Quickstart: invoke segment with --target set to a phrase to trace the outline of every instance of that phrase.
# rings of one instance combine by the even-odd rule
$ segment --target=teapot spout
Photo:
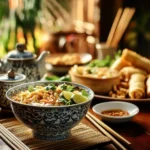
[[[38,57],[36,61],[37,61],[39,73],[41,78],[43,77],[46,72],[45,61],[46,57],[51,53],[48,51],[42,51],[42,52],[39,57]]]

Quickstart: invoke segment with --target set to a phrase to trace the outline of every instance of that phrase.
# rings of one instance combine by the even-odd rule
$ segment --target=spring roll
[[[124,80],[125,81],[129,81],[130,78],[132,74],[133,74],[137,73],[142,74],[146,76],[147,74],[147,72],[145,70],[133,67],[134,66],[130,66],[126,67],[123,67],[125,68],[121,69],[119,73],[120,75]]]
[[[140,55],[133,51],[126,49],[124,49],[122,53],[122,59],[124,59],[132,63],[132,65],[138,68],[141,68],[145,70],[149,73],[150,73],[150,66],[149,68],[150,64],[150,60],[147,58]]]
[[[129,97],[133,99],[140,99],[145,97],[145,87],[146,89],[145,84],[145,82],[146,76],[142,74],[136,73],[138,74],[132,74],[132,75],[129,82]]]
[[[146,81],[146,94],[149,99],[150,97],[150,74],[149,74]]]
[[[120,57],[111,65],[111,67],[109,68],[114,69],[120,71],[121,69],[127,66],[131,66],[132,64],[128,61],[125,60]]]

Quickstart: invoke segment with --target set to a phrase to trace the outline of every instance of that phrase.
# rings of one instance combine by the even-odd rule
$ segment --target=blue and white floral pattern
[[[85,115],[88,110],[90,103],[88,103],[85,105],[80,105],[73,107],[66,107],[50,108],[30,107],[26,105],[20,105],[16,103],[13,103],[13,111],[16,117],[20,120],[26,125],[31,128],[34,129],[34,135],[39,138],[41,139],[48,140],[58,140],[68,137],[70,132],[70,129],[79,123],[79,122]],[[45,134],[46,132],[46,136]]]
[[[12,110],[17,119],[24,123],[27,126],[33,130],[33,135],[38,138],[45,140],[61,140],[67,138],[70,134],[70,130],[79,123],[86,114],[89,108],[94,95],[93,91],[87,87],[80,85],[68,82],[67,84],[78,86],[86,90],[89,94],[89,100],[86,102],[78,104],[76,104],[68,106],[34,106],[21,104],[11,100],[11,96],[15,93],[26,89],[30,85],[36,86],[34,85],[41,85],[45,86],[51,83],[49,82],[34,82],[32,83],[27,83],[13,88],[7,92],[7,96],[10,101]],[[61,84],[65,82],[63,82],[52,82],[55,84]]]
[[[35,61],[31,60],[27,61],[23,61],[21,62],[20,60],[20,63],[17,63],[14,61],[9,62],[9,65],[7,65],[8,69],[7,70],[9,70],[11,68],[13,68],[14,71],[18,73],[24,74],[26,77],[26,81],[28,82],[40,80],[41,77],[40,76],[37,64]]]
[[[24,83],[24,81],[19,81],[21,82],[0,82],[0,106],[2,106],[6,108],[9,108],[10,110],[10,102],[7,100],[6,95],[7,90],[8,90],[12,87],[13,87],[22,83]]]

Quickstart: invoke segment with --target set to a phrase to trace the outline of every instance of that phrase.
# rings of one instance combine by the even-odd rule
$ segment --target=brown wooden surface
[[[131,142],[131,149],[136,150],[150,150],[150,103],[146,102],[148,103],[143,102],[145,103],[133,103],[139,107],[140,111],[132,120],[132,121],[129,122],[116,124],[112,123],[105,123],[113,129],[118,133],[129,141]],[[96,100],[93,100],[92,106],[98,103],[103,102],[103,101],[99,99],[94,99]],[[92,110],[90,110],[90,111],[94,114]],[[100,116],[95,115],[98,117]]]
[[[139,107],[140,111],[139,114],[132,119],[132,121],[124,123],[120,123],[116,124],[108,123],[104,122],[117,132],[125,138],[132,143],[130,148],[134,150],[150,150],[150,103],[134,103]],[[10,112],[5,111],[1,111],[0,114],[0,119],[6,118],[13,117],[13,114]],[[108,146],[100,147],[99,147],[100,149],[105,150],[111,150],[113,149],[111,145]],[[96,104],[102,102],[104,102],[99,99],[94,99],[92,104],[91,107]],[[84,118],[82,121],[91,127],[95,128],[88,120]],[[92,110],[90,107],[90,112],[100,119]],[[0,146],[5,145],[1,139],[0,140]]]

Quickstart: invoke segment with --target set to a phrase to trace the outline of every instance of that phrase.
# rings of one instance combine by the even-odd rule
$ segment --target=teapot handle
[[[4,72],[3,71],[3,69],[1,68],[3,68],[2,65],[3,67],[3,63],[1,59],[0,60],[0,73]]]
[[[0,67],[2,67],[3,63],[1,59],[0,60]]]
[[[5,65],[4,60],[3,61],[0,57],[0,73],[6,73],[5,69],[6,69]]]

